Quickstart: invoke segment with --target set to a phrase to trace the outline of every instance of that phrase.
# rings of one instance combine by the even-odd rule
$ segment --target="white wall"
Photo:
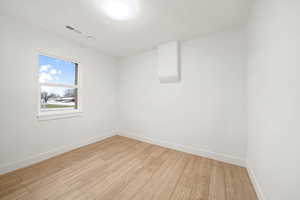
[[[79,46],[74,43],[63,40],[53,35],[26,25],[20,24],[13,20],[5,17],[0,17],[0,132],[0,173],[14,168],[19,167],[46,157],[63,151],[82,143],[89,141],[94,141],[113,132],[116,126],[116,101],[115,96],[116,90],[115,86],[116,80],[115,62],[113,58]],[[37,85],[37,50],[42,50],[49,53],[60,56],[78,60],[83,71],[83,116],[81,117],[48,121],[38,121],[36,117],[37,113],[38,94]]]
[[[157,54],[155,50],[122,59],[118,62],[118,78],[113,58],[77,45],[43,31],[1,16],[0,19],[0,173],[20,167],[74,147],[112,134],[117,126],[117,114],[120,132],[173,147],[194,152],[235,163],[242,164],[246,157],[247,135],[246,108],[248,103],[248,143],[247,160],[250,173],[260,199],[275,200],[300,200],[298,188],[300,184],[300,128],[299,124],[300,114],[300,78],[300,26],[299,22],[300,2],[295,0],[257,0],[253,9],[249,29],[248,71],[245,70],[247,49],[244,28],[240,27],[184,42],[181,46],[181,82],[173,84],[159,84],[157,69]],[[38,50],[79,60],[83,69],[83,105],[84,113],[82,117],[45,121],[38,121],[36,117],[37,111],[37,59],[36,54]],[[116,96],[120,108],[116,114]]]
[[[299,21],[300,5],[300,1],[296,0],[261,0],[256,2],[251,18],[249,29],[249,56],[248,79],[248,117],[249,121],[248,152],[248,164],[255,184],[261,199],[274,200],[300,200],[300,194],[299,190],[300,182],[300,97],[300,25]]]
[[[173,84],[159,84],[157,68],[157,54],[156,50],[125,58],[118,62],[119,72],[119,81],[118,88],[120,132],[124,134],[128,134],[157,141],[163,141],[170,146],[181,147],[187,150],[241,164],[245,161],[246,147],[246,73],[245,61],[246,51],[245,33],[243,26],[181,43],[181,82]]]

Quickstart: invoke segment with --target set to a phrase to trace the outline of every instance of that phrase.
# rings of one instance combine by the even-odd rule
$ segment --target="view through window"
[[[73,62],[63,60],[43,55],[39,55],[39,73],[40,95],[40,111],[66,110],[73,110],[78,109],[78,64]]]

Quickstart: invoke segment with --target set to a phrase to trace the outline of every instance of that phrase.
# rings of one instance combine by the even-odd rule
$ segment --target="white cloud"
[[[54,77],[55,80],[59,80],[60,78],[57,76]]]
[[[42,65],[40,68],[40,72],[47,72],[51,67],[51,65]]]
[[[55,69],[51,69],[50,72],[50,74],[55,75],[57,72],[57,70]]]
[[[54,80],[53,79],[53,78],[50,74],[43,72],[41,74],[40,72],[39,78],[39,82],[44,83],[48,81]]]
[[[60,70],[59,69],[57,73],[60,75],[62,74],[62,71]]]

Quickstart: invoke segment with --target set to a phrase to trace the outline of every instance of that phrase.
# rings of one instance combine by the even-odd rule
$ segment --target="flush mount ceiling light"
[[[133,17],[137,14],[138,9],[136,0],[103,0],[105,1],[100,1],[101,3],[100,8],[101,6],[101,9],[106,15],[115,20],[127,20]]]

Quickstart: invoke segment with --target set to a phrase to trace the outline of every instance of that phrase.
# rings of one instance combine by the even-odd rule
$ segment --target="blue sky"
[[[39,80],[40,82],[53,83],[57,83],[70,85],[74,85],[75,83],[76,64],[71,62],[64,61],[59,59],[53,58],[47,56],[41,55],[39,55]]]

